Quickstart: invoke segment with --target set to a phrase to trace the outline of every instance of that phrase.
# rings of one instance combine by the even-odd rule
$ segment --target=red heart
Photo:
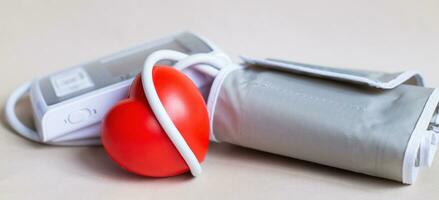
[[[101,140],[106,151],[114,161],[127,170],[142,175],[156,177],[162,177],[178,175],[189,171],[189,168],[156,119],[148,103],[144,94],[140,75],[138,75],[133,82],[130,89],[129,98],[118,103],[107,114],[102,123],[102,131]],[[207,151],[209,140],[209,121],[208,114],[203,97],[191,80],[179,71],[171,67],[165,66],[155,66],[153,70],[153,81],[158,94],[161,101],[168,114],[183,137],[196,156],[199,162],[203,161]]]

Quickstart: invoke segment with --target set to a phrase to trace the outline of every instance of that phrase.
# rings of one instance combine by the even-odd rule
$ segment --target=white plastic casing
[[[53,105],[49,105],[45,102],[39,82],[42,78],[34,80],[31,87],[30,95],[36,129],[40,137],[44,142],[51,141],[68,141],[89,138],[97,138],[100,134],[100,122],[108,111],[119,101],[127,97],[130,85],[133,79],[123,81],[101,88],[86,93],[60,102]],[[210,84],[213,79],[204,75],[193,69],[182,71],[191,78],[197,87],[202,88]],[[148,47],[151,43],[150,42],[131,48],[125,50],[97,60],[98,61],[121,58],[136,52],[140,49]],[[212,53],[223,53],[213,43],[197,35],[195,35],[212,49]],[[69,68],[81,67],[83,63]],[[164,38],[165,39],[175,36],[174,35]],[[86,61],[84,64],[91,63]],[[206,93],[208,91],[201,91]]]
[[[51,106],[47,106],[44,101],[38,84],[32,84],[31,93],[31,99],[33,107],[34,119],[39,136],[44,141],[50,141],[74,131],[80,130],[77,134],[70,135],[69,139],[99,137],[99,132],[81,130],[82,129],[94,125],[99,127],[99,123],[112,106],[121,100],[127,97],[129,87],[132,80],[128,80],[91,92],[87,93],[77,97],[59,103]],[[88,112],[88,115],[80,114],[82,112]]]

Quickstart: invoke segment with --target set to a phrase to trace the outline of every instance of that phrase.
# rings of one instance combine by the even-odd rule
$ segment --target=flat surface
[[[391,72],[414,68],[423,73],[429,86],[438,88],[439,44],[439,1],[423,1],[393,0],[387,1],[370,0],[354,1],[292,1],[227,1],[120,1],[88,0],[66,1],[0,1],[0,72],[2,76],[0,87],[0,105],[4,105],[5,100],[10,92],[21,83],[46,74],[132,46],[139,43],[181,30],[189,30],[200,33],[215,42],[237,60],[237,55],[242,54],[259,57],[271,57],[323,65],[387,71]],[[125,172],[115,165],[99,147],[55,147],[38,145],[15,135],[3,122],[0,128],[0,199],[174,199],[179,198],[202,199],[397,199],[439,199],[439,170],[438,155],[432,168],[422,171],[415,185],[407,186],[394,182],[366,176],[301,161],[224,144],[212,144],[203,167],[204,173],[198,179],[184,176],[162,179],[151,179],[139,177]],[[29,121],[28,105],[24,100],[19,110]]]

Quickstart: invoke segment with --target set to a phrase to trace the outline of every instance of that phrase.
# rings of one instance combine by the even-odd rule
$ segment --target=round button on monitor
[[[68,117],[68,121],[72,124],[80,123],[81,122],[89,118],[91,114],[91,110],[87,108],[85,108],[80,110],[72,112]]]

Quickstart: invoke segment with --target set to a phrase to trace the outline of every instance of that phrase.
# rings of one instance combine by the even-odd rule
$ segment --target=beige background
[[[429,86],[438,88],[439,44],[439,1],[381,0],[291,1],[259,1],[253,0],[235,1],[106,1],[102,0],[48,1],[32,1],[0,0],[0,104],[2,108],[9,93],[22,82],[59,70],[65,67],[99,57],[163,35],[182,30],[189,30],[200,33],[215,42],[236,59],[239,54],[263,57],[273,57],[324,65],[391,71],[399,71],[415,67],[423,73]],[[439,163],[421,173],[416,184],[412,186],[404,186],[397,183],[247,149],[224,144],[212,144],[204,165],[204,174],[195,180],[189,176],[184,176],[162,179],[143,178],[124,172],[109,160],[102,149],[97,147],[70,148],[42,146],[17,137],[3,123],[0,128],[0,199],[154,199],[158,198],[169,199],[185,198],[198,199],[251,199],[385,199],[439,199]],[[24,101],[19,110],[28,110]]]

